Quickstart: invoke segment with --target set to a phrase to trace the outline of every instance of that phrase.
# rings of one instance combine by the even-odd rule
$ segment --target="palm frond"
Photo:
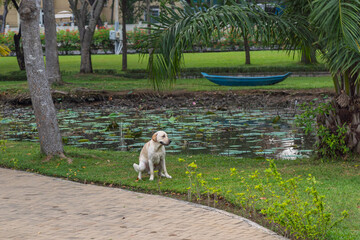
[[[289,34],[305,36],[310,34],[300,33],[299,30],[307,31],[306,27],[299,27],[304,21],[299,17],[298,22],[277,16],[268,14],[256,5],[252,5],[245,1],[241,0],[238,3],[227,1],[225,5],[218,5],[208,8],[201,6],[190,5],[182,1],[182,7],[171,8],[163,4],[160,16],[156,18],[158,24],[152,24],[150,28],[151,32],[144,41],[143,49],[154,49],[154,52],[149,57],[148,69],[151,81],[155,88],[172,85],[180,71],[183,61],[182,55],[184,51],[191,50],[194,44],[201,42],[208,44],[213,40],[217,40],[221,38],[224,30],[231,29],[236,32],[249,34],[265,43],[270,43],[282,36],[289,36]],[[285,43],[290,49],[294,49],[299,43],[298,39],[283,37]]]
[[[315,0],[313,6],[313,10],[311,14],[311,18],[314,25],[317,26],[316,33],[319,37],[319,43],[323,50],[323,56],[333,76],[339,75],[341,81],[343,81],[347,84],[338,84],[344,91],[344,86],[352,86],[351,91],[346,91],[346,93],[353,94],[357,94],[355,89],[359,88],[360,66],[360,49],[359,45],[360,35],[360,1],[358,0],[347,1],[341,0],[326,0],[328,1]]]
[[[360,36],[360,1],[358,0],[349,1],[339,0],[329,0],[325,1],[319,0],[315,0],[313,4],[313,10],[311,14],[312,21],[314,25],[318,27],[317,32],[320,37],[318,38],[322,40],[323,44],[334,46],[339,46],[344,43],[356,51],[360,52],[359,44]]]

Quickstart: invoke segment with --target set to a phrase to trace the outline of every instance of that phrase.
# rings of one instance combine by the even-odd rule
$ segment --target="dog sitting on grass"
[[[159,131],[154,133],[150,141],[145,144],[140,153],[139,160],[139,164],[134,163],[133,166],[136,172],[138,172],[138,176],[137,180],[142,180],[142,172],[146,171],[149,172],[150,176],[149,180],[151,181],[154,180],[154,170],[157,170],[159,175],[168,178],[172,178],[168,173],[166,168],[165,157],[165,146],[170,145],[171,141],[168,137],[167,133],[163,131]]]

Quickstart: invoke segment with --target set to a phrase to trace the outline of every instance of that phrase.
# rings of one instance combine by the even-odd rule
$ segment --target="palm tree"
[[[314,27],[309,20],[311,11],[312,10],[311,5],[311,1],[309,0],[283,0],[282,3],[286,6],[284,10],[283,9],[283,14],[298,15],[305,16],[308,20],[308,27],[311,31]],[[317,42],[315,37],[314,42],[304,41],[299,48],[301,51],[301,63],[308,64],[316,64],[317,62],[316,55],[317,45],[313,43]]]
[[[336,133],[340,125],[346,128],[345,142],[351,152],[360,153],[360,108],[359,104],[360,100],[360,87],[359,83],[360,77],[360,14],[360,0],[328,0],[326,1],[316,0],[312,2],[312,11],[310,16],[313,26],[317,26],[315,32],[318,38],[318,44],[322,52],[323,57],[329,68],[333,78],[334,86],[337,96],[331,103],[333,110],[319,118],[319,123],[325,126],[332,133]]]
[[[281,40],[277,37],[289,35],[295,36],[304,36],[306,40],[311,38],[311,33],[306,26],[306,19],[298,15],[290,16],[296,19],[292,22],[287,19],[290,15],[283,17],[274,15],[270,15],[256,5],[243,0],[239,0],[238,3],[231,1],[224,2],[224,5],[215,5],[209,8],[204,5],[200,5],[189,4],[182,0],[182,7],[169,7],[163,4],[160,16],[155,19],[159,22],[150,25],[151,34],[145,37],[143,43],[144,55],[147,49],[155,49],[155,54],[149,55],[148,69],[152,82],[155,88],[159,88],[170,85],[174,82],[181,69],[183,61],[182,57],[183,51],[191,49],[193,45],[201,41],[208,45],[213,40],[220,39],[225,31],[230,29],[240,35],[247,34],[256,39],[269,44]],[[286,45],[290,49],[296,48],[305,39],[295,38],[281,38],[282,44]],[[215,35],[218,39],[212,39]]]
[[[192,47],[195,42],[202,41],[209,44],[214,31],[217,31],[220,38],[223,30],[229,27],[246,32],[256,39],[260,39],[265,43],[280,43],[288,49],[295,50],[305,46],[315,45],[320,49],[334,79],[334,85],[337,96],[333,102],[334,110],[320,118],[319,124],[325,124],[328,129],[334,132],[338,129],[337,126],[347,126],[346,144],[354,152],[360,153],[360,86],[359,82],[360,74],[360,14],[360,0],[309,0],[310,12],[309,17],[303,17],[294,11],[279,15],[269,15],[255,5],[240,0],[237,4],[229,0],[222,6],[215,6],[208,8],[192,6],[183,1],[183,7],[172,9],[163,5],[163,10],[157,19],[158,23],[151,26],[152,33],[144,41],[144,48],[155,48],[155,54],[149,56],[148,69],[150,78],[155,88],[159,88],[173,84],[180,71],[183,60],[182,55],[184,51]],[[309,24],[314,27],[310,29]]]

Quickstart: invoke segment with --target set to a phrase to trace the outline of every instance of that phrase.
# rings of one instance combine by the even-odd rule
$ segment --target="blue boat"
[[[289,76],[293,73],[289,72],[283,75],[279,75],[260,77],[245,77],[231,76],[227,76],[211,75],[201,72],[201,73],[205,78],[214,83],[223,86],[255,86],[272,85],[280,82],[284,80]]]

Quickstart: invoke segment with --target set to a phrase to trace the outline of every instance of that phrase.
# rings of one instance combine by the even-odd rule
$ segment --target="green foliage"
[[[104,27],[99,27],[99,28],[94,34],[92,44],[92,49],[98,50],[102,50],[106,53],[112,53],[114,49],[114,45],[113,41],[110,41],[109,38],[109,34],[111,29]]]
[[[8,47],[11,51],[15,51],[14,38],[14,34],[15,36],[16,32],[10,31],[6,34],[2,33],[0,33],[0,45],[4,45]]]
[[[282,175],[278,172],[277,168],[273,160],[269,160],[269,168],[264,171],[265,178],[260,178],[261,174],[257,170],[246,178],[237,173],[236,169],[231,169],[231,176],[235,175],[239,177],[240,183],[245,187],[245,191],[241,193],[236,193],[239,204],[251,215],[256,212],[256,208],[260,206],[260,211],[268,221],[284,227],[284,229],[297,239],[324,239],[328,231],[338,223],[348,216],[348,212],[344,211],[341,218],[334,220],[332,214],[325,209],[324,196],[320,195],[316,188],[316,182],[315,177],[310,174],[305,183],[300,177],[295,177],[288,179],[283,179]],[[300,191],[306,192],[310,199],[302,199]]]
[[[317,139],[316,147],[320,156],[325,158],[336,159],[339,155],[341,156],[345,155],[350,152],[345,141],[347,130],[346,124],[337,127],[336,131],[332,131],[325,126],[321,124],[315,124],[316,118],[320,116],[326,115],[333,111],[334,109],[330,103],[321,103],[316,107],[314,102],[310,102],[299,105],[303,113],[296,116],[295,121],[297,125],[303,127],[306,134],[313,132],[315,132],[318,140]]]
[[[316,106],[315,101],[318,99],[314,99],[314,100],[308,103],[306,103],[300,104],[300,108],[303,112],[299,115],[296,116],[295,122],[297,126],[304,127],[304,130],[306,134],[308,134],[317,130],[315,125],[316,117],[320,115],[328,114],[333,108],[330,103],[321,103]]]
[[[216,207],[216,203],[218,202],[217,197],[221,190],[218,186],[211,186],[208,181],[206,181],[202,173],[198,173],[197,170],[198,166],[195,162],[191,162],[190,164],[185,163],[185,167],[186,171],[185,174],[187,175],[189,183],[189,187],[187,187],[187,197],[188,201],[192,201],[192,196],[195,196],[197,202],[201,200],[202,196],[207,196],[207,205],[210,206],[211,195],[213,198],[213,207]],[[185,162],[185,159],[179,157],[178,161],[181,162]],[[212,180],[215,182],[219,180],[219,178],[213,178]]]
[[[5,152],[7,148],[6,145],[7,141],[5,140],[0,140],[0,152]]]
[[[332,159],[335,159],[339,157],[337,156],[343,156],[349,153],[349,149],[346,144],[345,139],[347,131],[347,128],[345,123],[341,126],[337,126],[337,129],[335,133],[331,131],[326,126],[322,125],[319,126],[317,130],[317,135],[319,140],[317,143],[318,152],[320,156]]]
[[[348,216],[348,211],[343,211],[340,218],[335,220],[333,216],[325,207],[324,196],[319,193],[316,187],[317,183],[314,176],[309,174],[305,182],[301,177],[293,177],[288,179],[284,179],[278,170],[273,160],[268,160],[269,166],[262,174],[257,170],[247,176],[239,173],[236,168],[230,168],[231,176],[238,178],[237,183],[242,186],[243,192],[226,191],[226,195],[234,195],[237,203],[241,208],[243,214],[255,219],[261,212],[270,223],[282,226],[285,234],[289,234],[296,239],[324,239],[329,230]],[[217,187],[213,187],[203,178],[203,174],[198,172],[198,165],[194,162],[185,165],[186,170],[186,174],[189,180],[188,195],[188,199],[190,202],[195,195],[198,202],[206,193],[208,197],[208,205],[210,205],[210,194],[214,196],[214,208],[217,201],[217,196],[221,193],[221,189]],[[183,158],[179,158],[179,162],[185,162]],[[212,178],[216,182],[220,178]],[[304,195],[309,197],[303,197]]]
[[[79,50],[80,50],[80,38],[78,30],[74,30],[72,31],[68,29],[64,30],[59,30],[57,33],[58,50],[67,55],[70,51]]]

